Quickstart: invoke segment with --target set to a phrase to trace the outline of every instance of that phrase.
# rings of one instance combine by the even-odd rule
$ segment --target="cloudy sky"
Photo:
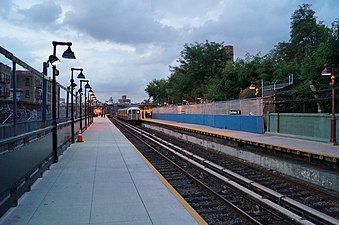
[[[1,0],[0,7],[0,45],[36,69],[42,72],[42,64],[52,52],[52,41],[69,41],[73,43],[72,48],[76,55],[76,60],[64,60],[57,66],[61,73],[57,78],[59,83],[65,86],[69,84],[71,67],[84,67],[84,75],[89,79],[98,99],[103,102],[111,97],[116,101],[124,94],[134,102],[140,102],[148,97],[144,90],[147,84],[154,79],[168,78],[169,74],[169,65],[174,65],[179,57],[185,43],[205,42],[206,40],[234,46],[235,58],[244,58],[246,53],[255,54],[259,52],[265,54],[279,42],[289,40],[290,22],[291,15],[301,4],[306,3],[312,4],[312,8],[316,13],[317,19],[323,21],[328,27],[339,15],[339,1],[335,0],[310,1],[286,0],[132,0]],[[57,55],[60,59],[65,47],[58,46]],[[11,63],[0,56],[0,61],[6,64]],[[51,69],[47,72],[51,74]]]

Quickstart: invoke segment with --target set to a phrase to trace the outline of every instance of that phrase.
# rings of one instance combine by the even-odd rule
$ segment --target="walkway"
[[[174,191],[170,192],[171,187],[157,175],[151,169],[143,159],[111,122],[106,118],[95,118],[93,123],[83,135],[84,142],[72,144],[69,148],[60,158],[58,163],[52,165],[49,171],[33,185],[32,190],[24,195],[20,200],[18,206],[9,210],[0,220],[0,225],[114,225],[123,225],[186,224],[198,224],[199,216],[188,206],[184,207],[185,203]]]

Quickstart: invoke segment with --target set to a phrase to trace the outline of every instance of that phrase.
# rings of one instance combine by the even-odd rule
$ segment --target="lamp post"
[[[94,109],[96,108],[96,103],[95,105],[96,97],[94,93],[91,95],[92,105],[92,113],[91,122],[93,122]]]
[[[90,88],[90,90],[88,92],[88,101],[89,105],[88,112],[89,115],[88,120],[88,125],[90,124],[91,118],[93,114],[92,113],[92,104],[91,106],[92,102],[92,95],[94,95],[94,91],[93,93],[92,88]]]
[[[80,80],[80,87],[78,91],[79,95],[79,109],[80,125],[80,129],[82,133],[82,94],[83,96],[82,89],[82,83]]]
[[[82,132],[83,129],[83,125],[82,120],[83,122],[82,115],[82,97],[83,93],[82,86],[82,82],[88,82],[88,80],[80,80],[80,87],[78,91],[79,95],[80,95],[79,104],[80,109],[79,113],[80,121],[80,128]]]
[[[75,97],[75,117],[74,115],[75,119],[78,118],[78,93],[76,90]]]
[[[75,57],[74,53],[71,49],[70,46],[73,44],[70,42],[60,42],[54,41],[52,42],[53,48],[53,54],[49,56],[49,62],[51,63],[53,70],[52,68],[53,73],[52,78],[52,124],[51,122],[52,128],[52,146],[53,152],[52,150],[53,161],[54,163],[58,162],[57,143],[58,142],[57,137],[57,130],[56,111],[56,77],[58,74],[58,70],[56,69],[56,65],[60,63],[60,61],[56,56],[56,48],[58,45],[67,46],[69,47],[67,49],[62,55],[63,58],[71,59],[75,59]]]
[[[75,82],[74,84],[73,73],[74,70],[79,71],[81,71],[80,72],[77,77],[77,78],[81,78],[81,79],[85,78],[84,74],[82,73],[83,69],[81,68],[71,68],[71,77],[70,81],[71,95],[71,127],[72,135],[71,142],[74,143],[75,143],[75,137],[74,139],[75,134],[74,127],[74,94],[74,88],[77,86]]]
[[[325,64],[324,67],[325,67],[321,74],[323,76],[331,76],[331,81],[330,85],[332,94],[332,104],[331,119],[330,138],[330,142],[331,142],[335,145],[337,144],[336,137],[336,126],[335,107],[335,81],[334,66],[335,66],[333,63],[331,69],[329,69],[327,64]]]
[[[88,122],[87,124],[87,120],[88,112],[87,113],[88,108],[87,103],[88,99],[86,93],[86,89],[90,89],[91,88],[88,82],[90,81],[88,79],[87,82],[84,87],[85,91],[85,96],[84,94],[85,98],[85,124],[86,130],[87,128],[89,124]]]

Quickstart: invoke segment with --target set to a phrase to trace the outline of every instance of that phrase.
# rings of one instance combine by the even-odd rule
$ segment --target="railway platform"
[[[53,164],[44,174],[19,201],[17,207],[11,209],[0,218],[0,225],[86,225],[118,225],[138,224],[142,225],[171,224],[204,224],[203,220],[155,170],[138,152],[107,118],[94,118],[94,122],[83,134],[83,142],[78,142],[71,145],[59,159],[59,163]]]
[[[333,145],[333,143],[329,143],[314,141],[306,140],[298,138],[291,136],[285,136],[269,134],[260,134],[240,131],[225,129],[221,129],[202,125],[185,123],[181,123],[173,121],[169,121],[153,119],[143,119],[143,121],[150,123],[164,124],[164,125],[176,127],[180,129],[202,134],[224,138],[224,139],[240,143],[243,143],[255,146],[259,146],[267,149],[285,153],[300,156],[317,159],[333,163],[339,163],[339,145]]]

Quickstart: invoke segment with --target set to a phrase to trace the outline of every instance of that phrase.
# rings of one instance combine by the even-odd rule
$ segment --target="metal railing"
[[[31,186],[49,167],[53,163],[52,150],[52,125],[44,128],[33,131],[13,137],[4,139],[0,141],[0,217],[11,207],[15,207],[19,198],[26,192],[29,191]],[[58,124],[58,155],[63,153],[71,143],[71,121],[69,120]],[[78,130],[80,127],[80,118],[75,121],[75,126]],[[93,122],[92,117],[89,119],[90,123],[88,126]],[[83,120],[88,119],[84,117]]]

